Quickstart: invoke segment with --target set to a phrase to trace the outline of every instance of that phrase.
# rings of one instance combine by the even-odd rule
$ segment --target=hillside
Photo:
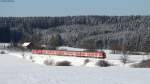
[[[149,46],[150,48],[150,16],[68,16],[64,17],[0,17],[0,42],[6,42],[10,41],[15,43],[22,42],[30,41],[36,44],[36,46],[41,45],[47,45],[47,48],[49,48],[51,42],[51,38],[54,36],[59,36],[59,43],[56,45],[64,45],[69,46],[86,48],[88,44],[92,43],[94,48],[104,48],[102,49],[114,48],[114,46],[118,49],[120,49],[120,46],[125,46],[128,50],[135,51],[137,50],[142,51],[150,51]]]

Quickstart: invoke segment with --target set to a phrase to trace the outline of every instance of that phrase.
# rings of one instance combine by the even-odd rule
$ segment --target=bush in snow
[[[149,60],[145,60],[140,63],[133,65],[133,67],[138,68],[150,68],[150,58]]]
[[[1,51],[0,54],[6,54],[6,52],[5,51]]]
[[[122,63],[126,64],[129,60],[128,61],[128,56],[127,55],[123,55],[120,60],[121,60]]]
[[[84,65],[85,65],[91,61],[89,59],[85,59],[84,62],[83,66]]]
[[[45,60],[44,63],[46,65],[53,65],[54,63],[54,61],[52,60]]]
[[[102,67],[107,67],[112,65],[108,63],[108,62],[104,60],[101,60],[97,62],[96,65]]]
[[[58,62],[57,61],[56,66],[71,66],[71,63],[68,61],[63,61],[62,62]]]
[[[25,53],[22,53],[22,57],[24,60],[25,56]]]

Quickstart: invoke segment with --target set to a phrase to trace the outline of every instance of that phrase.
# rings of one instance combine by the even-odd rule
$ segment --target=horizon
[[[150,15],[71,15],[73,16],[70,15],[66,16],[68,15],[64,16],[0,16],[1,17],[15,17],[13,18],[17,17],[21,18],[32,17],[74,17],[87,16],[95,16],[102,17],[100,16],[104,17],[102,16],[113,17],[126,17],[135,16],[133,17],[140,16],[148,16],[149,18]]]

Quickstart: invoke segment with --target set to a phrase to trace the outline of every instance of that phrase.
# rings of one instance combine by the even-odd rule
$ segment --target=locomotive
[[[64,56],[68,56],[81,57],[87,57],[100,58],[104,58],[102,59],[106,58],[106,56],[105,52],[101,51],[92,52],[82,51],[72,51],[58,50],[32,50],[32,53],[35,54],[40,54],[53,55]]]

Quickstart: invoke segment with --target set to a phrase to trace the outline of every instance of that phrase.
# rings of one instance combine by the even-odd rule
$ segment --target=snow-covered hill
[[[150,75],[150,69],[144,69],[132,68],[114,67],[116,68],[109,67],[105,68],[95,67],[72,67],[74,66],[68,67],[63,67],[49,66],[39,65],[23,59],[17,58],[17,57],[12,55],[4,54],[5,55],[0,55],[0,84],[149,84],[150,80],[149,81]]]

